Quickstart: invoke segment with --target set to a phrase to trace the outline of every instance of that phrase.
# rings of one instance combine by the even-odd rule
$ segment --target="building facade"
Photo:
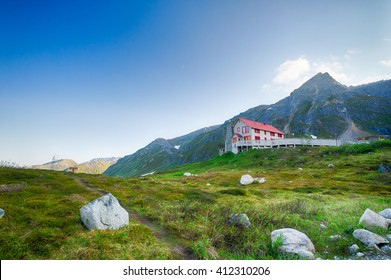
[[[253,148],[259,148],[263,146],[265,141],[272,140],[277,140],[284,139],[284,133],[272,126],[268,124],[252,121],[248,120],[244,118],[239,118],[234,124],[232,129],[233,135],[231,139],[232,141],[232,152],[236,154],[241,151],[246,150]]]

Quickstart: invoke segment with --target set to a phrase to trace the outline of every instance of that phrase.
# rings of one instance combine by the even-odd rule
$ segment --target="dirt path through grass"
[[[133,219],[142,224],[146,226],[153,232],[157,239],[168,247],[171,251],[175,259],[192,260],[196,258],[192,253],[191,249],[183,245],[184,241],[169,232],[161,226],[157,224],[145,217],[139,214],[133,210],[126,207],[122,205],[128,212],[131,219]],[[108,194],[108,192],[100,189],[79,178],[73,177],[77,183],[78,183],[89,190],[99,194],[104,195]]]

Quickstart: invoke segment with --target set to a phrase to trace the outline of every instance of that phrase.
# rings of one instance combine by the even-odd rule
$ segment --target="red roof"
[[[244,118],[239,118],[239,120],[240,120],[252,128],[261,130],[266,131],[272,132],[280,134],[285,134],[276,128],[268,124],[252,121],[248,120]]]

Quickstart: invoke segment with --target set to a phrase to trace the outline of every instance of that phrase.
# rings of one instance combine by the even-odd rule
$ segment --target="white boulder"
[[[0,208],[0,220],[5,214],[5,210],[4,210]]]
[[[315,259],[314,255],[315,251],[315,248],[311,240],[303,233],[294,229],[290,228],[286,228],[282,229],[276,230],[271,233],[271,239],[273,245],[277,245],[279,250],[284,253],[294,254],[298,255],[303,258],[310,259]]]
[[[129,214],[125,209],[121,207],[117,199],[110,193],[94,200],[80,208],[80,213],[82,222],[87,229],[91,230],[96,228],[100,230],[111,229],[117,229],[128,225],[129,221]]]
[[[389,225],[389,221],[387,219],[371,210],[367,208],[364,213],[361,217],[359,221],[359,223],[364,225],[365,227],[366,228],[370,230],[375,229],[379,227],[383,229],[388,229]]]
[[[388,240],[382,237],[367,230],[363,229],[358,229],[353,232],[353,236],[364,244],[368,246],[371,244],[379,245],[384,244],[388,244],[389,242]]]
[[[245,185],[247,185],[253,183],[254,180],[251,175],[247,174],[245,175],[243,175],[240,180],[240,184]]]

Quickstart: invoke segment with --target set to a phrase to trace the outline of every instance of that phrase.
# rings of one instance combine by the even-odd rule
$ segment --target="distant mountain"
[[[40,165],[34,165],[29,168],[36,169],[41,169],[59,171],[63,171],[67,169],[68,168],[77,166],[77,163],[74,161],[70,159],[58,159],[60,160],[56,160]]]
[[[286,137],[307,137],[311,135],[331,139],[338,138],[345,141],[352,140],[356,137],[374,134],[391,135],[391,80],[377,82],[359,86],[348,87],[339,83],[327,73],[318,73],[287,97],[272,105],[261,105],[250,109],[228,120],[224,124],[195,132],[172,140],[158,139],[133,154],[123,158],[109,168],[103,174],[111,176],[136,176],[152,172],[163,171],[183,164],[206,160],[217,156],[219,149],[230,143],[230,139],[224,139],[231,133],[231,126],[240,116],[252,120],[271,124],[286,133]],[[181,142],[182,138],[187,141]]]
[[[117,162],[119,158],[117,157],[111,157],[109,158],[96,158],[89,161],[77,165],[78,169],[74,172],[78,173],[97,174],[101,174],[111,166]]]
[[[66,171],[70,169],[68,168],[74,167],[78,168],[74,171],[77,173],[100,174],[102,174],[108,167],[117,162],[117,161],[119,158],[113,157],[109,158],[96,158],[87,162],[79,164],[74,161],[70,159],[63,159],[57,160],[47,163],[40,165],[34,165],[29,168],[36,169],[41,169],[59,171]]]

